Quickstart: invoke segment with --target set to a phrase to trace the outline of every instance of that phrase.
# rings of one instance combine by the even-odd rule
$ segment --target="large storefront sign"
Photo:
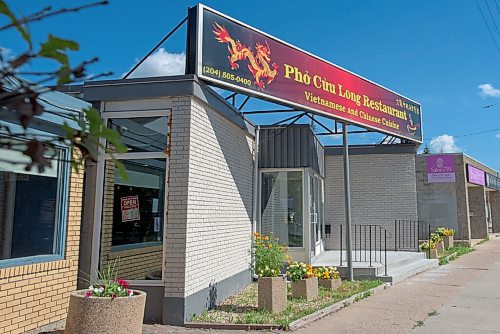
[[[222,87],[318,114],[420,143],[422,142],[422,125],[421,108],[419,104],[411,100],[340,67],[202,5],[198,5],[190,11],[190,40],[196,40],[196,45],[190,44],[188,51],[188,72],[193,71],[201,78]],[[195,14],[196,20],[191,19]]]
[[[427,168],[427,173],[428,183],[438,183],[455,182],[455,170],[454,155],[433,155],[426,158]]]
[[[486,176],[486,186],[493,189],[500,190],[500,178],[498,177],[487,173]]]
[[[469,183],[471,183],[484,186],[486,185],[485,173],[484,171],[472,166],[468,164],[467,165],[467,179]]]

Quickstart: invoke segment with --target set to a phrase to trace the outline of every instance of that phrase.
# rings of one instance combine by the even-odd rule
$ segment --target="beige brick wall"
[[[64,260],[0,269],[0,331],[4,334],[10,334],[21,333],[66,318],[69,294],[76,289],[78,266],[78,257],[82,202],[83,174],[81,169],[79,174],[71,170],[70,182],[68,218],[65,256]]]
[[[415,154],[364,154],[360,155],[350,155],[351,207],[352,224],[370,224],[381,225],[390,231],[394,230],[394,220],[399,219],[417,220],[417,201],[415,167]],[[345,212],[343,166],[343,160],[342,155],[326,155],[325,160],[325,224],[332,224],[332,236],[326,239],[325,249],[339,249],[339,224],[345,224]],[[387,247],[393,247],[393,239],[388,238]]]
[[[191,110],[189,163],[188,199],[186,247],[186,296],[248,269],[250,264],[250,256],[253,182],[254,152],[254,139],[245,133],[245,131],[199,100],[193,98]]]

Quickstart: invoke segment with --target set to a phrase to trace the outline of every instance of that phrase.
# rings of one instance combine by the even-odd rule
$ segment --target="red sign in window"
[[[137,195],[133,196],[121,197],[121,206],[122,222],[126,222],[131,221],[140,220],[139,201],[138,196]]]

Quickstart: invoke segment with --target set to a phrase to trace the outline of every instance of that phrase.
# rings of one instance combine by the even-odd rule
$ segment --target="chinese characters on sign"
[[[427,164],[427,178],[428,183],[438,183],[455,182],[455,172],[454,155],[434,155],[432,156],[428,156],[426,160]]]
[[[121,197],[121,208],[122,222],[126,222],[131,221],[140,220],[139,204],[139,200],[137,195],[133,196]]]

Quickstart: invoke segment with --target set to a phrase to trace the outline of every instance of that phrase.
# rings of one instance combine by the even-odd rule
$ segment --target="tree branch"
[[[42,20],[49,17],[65,13],[73,12],[77,12],[84,9],[96,6],[106,5],[110,2],[106,1],[100,1],[80,6],[72,8],[63,8],[47,13],[52,7],[48,7],[42,10],[27,17],[22,18],[15,21],[9,24],[0,27],[0,31],[6,30],[13,27],[17,25],[23,25],[31,22],[38,21]]]

